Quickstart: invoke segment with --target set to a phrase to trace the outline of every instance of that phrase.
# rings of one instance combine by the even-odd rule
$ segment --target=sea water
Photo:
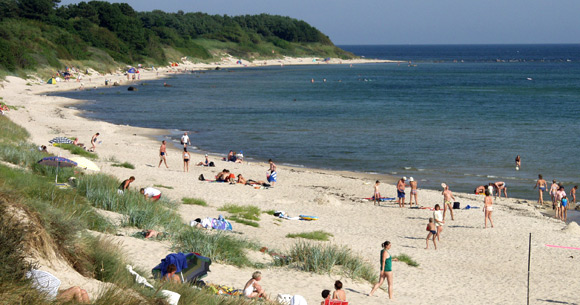
[[[580,160],[576,159],[580,141],[580,45],[497,45],[493,46],[341,46],[347,50],[366,57],[399,60],[403,63],[341,65],[319,64],[303,66],[248,67],[180,74],[162,80],[134,83],[140,91],[130,93],[125,86],[57,94],[90,101],[79,106],[87,117],[119,124],[168,129],[168,134],[177,140],[182,130],[190,131],[191,142],[198,150],[223,154],[230,150],[243,151],[245,156],[260,160],[274,159],[279,164],[388,174],[413,177],[425,188],[439,188],[443,181],[455,191],[472,192],[476,186],[497,181],[506,181],[509,196],[533,199],[538,197],[533,187],[539,173],[547,180],[555,179],[564,184],[567,191],[579,182]],[[523,166],[516,172],[514,158],[520,154]],[[163,87],[164,81],[174,87]]]

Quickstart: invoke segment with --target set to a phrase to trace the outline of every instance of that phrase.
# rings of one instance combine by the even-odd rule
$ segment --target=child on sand
[[[326,300],[330,300],[330,290],[326,290],[326,289],[322,291],[321,296],[323,297],[323,301],[321,301],[321,305],[324,305],[325,301]]]
[[[433,213],[433,218],[435,222],[437,234],[436,235],[438,242],[440,239],[441,233],[443,229],[443,225],[445,222],[443,219],[443,214],[441,210],[440,209],[440,205],[438,204],[436,204],[434,208],[435,211]]]
[[[437,247],[435,239],[435,238],[437,235],[437,228],[434,222],[434,218],[429,218],[429,223],[427,224],[426,231],[428,231],[429,232],[427,237],[426,240],[426,248],[424,249],[428,249],[429,247],[429,240],[432,236],[432,238],[433,243],[436,251]]]
[[[380,205],[380,201],[381,195],[380,197],[379,187],[380,183],[379,180],[376,180],[374,187],[374,196],[373,194],[374,205]]]
[[[244,295],[248,298],[259,298],[261,297],[268,301],[269,301],[269,299],[268,295],[266,295],[265,291],[257,282],[261,280],[262,276],[260,271],[257,271],[252,274],[252,278],[247,282],[244,288]]]
[[[560,217],[565,223],[567,220],[567,212],[568,200],[565,194],[561,200],[561,206],[562,204],[561,211],[561,217]]]

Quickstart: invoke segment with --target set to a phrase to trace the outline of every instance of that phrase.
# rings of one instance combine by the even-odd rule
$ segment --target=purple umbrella
[[[50,166],[56,166],[57,168],[56,178],[55,179],[55,183],[57,183],[58,173],[59,166],[60,167],[73,167],[77,166],[77,163],[69,159],[61,157],[51,156],[53,157],[46,157],[42,159],[37,162],[39,164]]]

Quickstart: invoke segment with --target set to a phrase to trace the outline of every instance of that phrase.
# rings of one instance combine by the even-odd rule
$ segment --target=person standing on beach
[[[493,206],[493,199],[489,190],[485,190],[484,207],[484,221],[485,225],[484,227],[486,230],[487,226],[487,220],[489,219],[492,228],[494,227],[493,222],[491,216],[492,216]]]
[[[412,206],[413,197],[415,198],[415,202],[416,206],[418,206],[417,193],[417,182],[416,180],[415,182],[413,177],[410,177],[409,180],[409,185],[411,189],[410,192],[410,199],[409,203],[411,208]]]
[[[553,209],[555,209],[556,205],[556,194],[559,189],[559,185],[558,185],[556,180],[554,179],[552,184],[550,188],[550,194],[552,201],[553,205]]]
[[[96,145],[98,138],[98,136],[101,134],[97,132],[97,133],[92,136],[91,140],[90,144],[91,142],[91,149],[88,151],[94,152],[96,149]]]
[[[185,172],[189,172],[189,167],[190,155],[188,151],[187,152],[187,147],[184,147],[183,150],[184,150],[183,153],[184,171]]]
[[[577,184],[576,186],[575,186],[571,189],[570,194],[572,197],[573,203],[576,204],[576,192],[578,188]]]
[[[377,205],[377,203],[380,207],[380,202],[381,198],[379,188],[380,183],[379,180],[376,180],[374,187],[374,196],[373,194],[374,205]]]
[[[397,202],[399,205],[399,207],[404,207],[405,195],[405,189],[406,185],[405,182],[407,179],[406,177],[403,177],[398,181],[397,186]]]
[[[440,209],[440,205],[438,204],[436,204],[434,208],[433,217],[435,224],[437,233],[436,236],[438,241],[440,241],[440,236],[443,229],[443,225],[445,222],[443,219],[443,215]]]
[[[556,218],[559,219],[563,219],[563,209],[565,209],[564,205],[563,207],[562,204],[562,199],[566,197],[566,194],[564,186],[559,186],[559,188],[557,192],[556,193]]]
[[[434,218],[429,218],[429,222],[425,230],[429,232],[427,237],[426,238],[426,248],[424,249],[428,249],[429,247],[429,240],[431,237],[436,251],[437,249],[437,247],[435,239],[437,235],[437,227],[434,222]]]
[[[181,138],[181,144],[185,147],[187,147],[187,145],[191,145],[191,143],[187,132],[184,132],[183,136]]]
[[[379,283],[375,284],[368,296],[372,296],[377,289],[382,285],[385,279],[387,278],[389,299],[393,299],[393,278],[392,265],[392,261],[398,261],[398,259],[391,256],[388,251],[391,247],[390,241],[385,241],[382,245],[383,248],[380,253],[380,266]]]
[[[443,220],[445,220],[445,217],[447,209],[450,209],[451,219],[454,220],[453,209],[453,202],[455,198],[449,188],[444,182],[442,185],[444,189],[442,193],[444,197],[444,203]]]
[[[267,181],[271,184],[272,188],[277,181],[277,168],[275,164],[272,160],[273,159],[269,159],[269,171],[267,174]]]
[[[168,166],[166,162],[166,142],[167,141],[163,140],[159,150],[160,152],[160,159],[158,167],[159,168],[162,163],[165,163],[166,168],[168,168]]]
[[[543,195],[543,191],[544,193],[547,189],[547,183],[543,178],[541,174],[539,176],[538,174],[538,179],[536,185],[534,186],[534,190],[537,186],[538,187],[539,195],[538,204],[539,202],[542,206],[544,204]]]

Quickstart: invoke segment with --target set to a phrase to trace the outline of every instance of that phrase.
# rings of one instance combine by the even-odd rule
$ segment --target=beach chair
[[[348,305],[348,302],[346,301],[335,300],[331,300],[327,299],[327,301],[326,299],[324,305]]]

